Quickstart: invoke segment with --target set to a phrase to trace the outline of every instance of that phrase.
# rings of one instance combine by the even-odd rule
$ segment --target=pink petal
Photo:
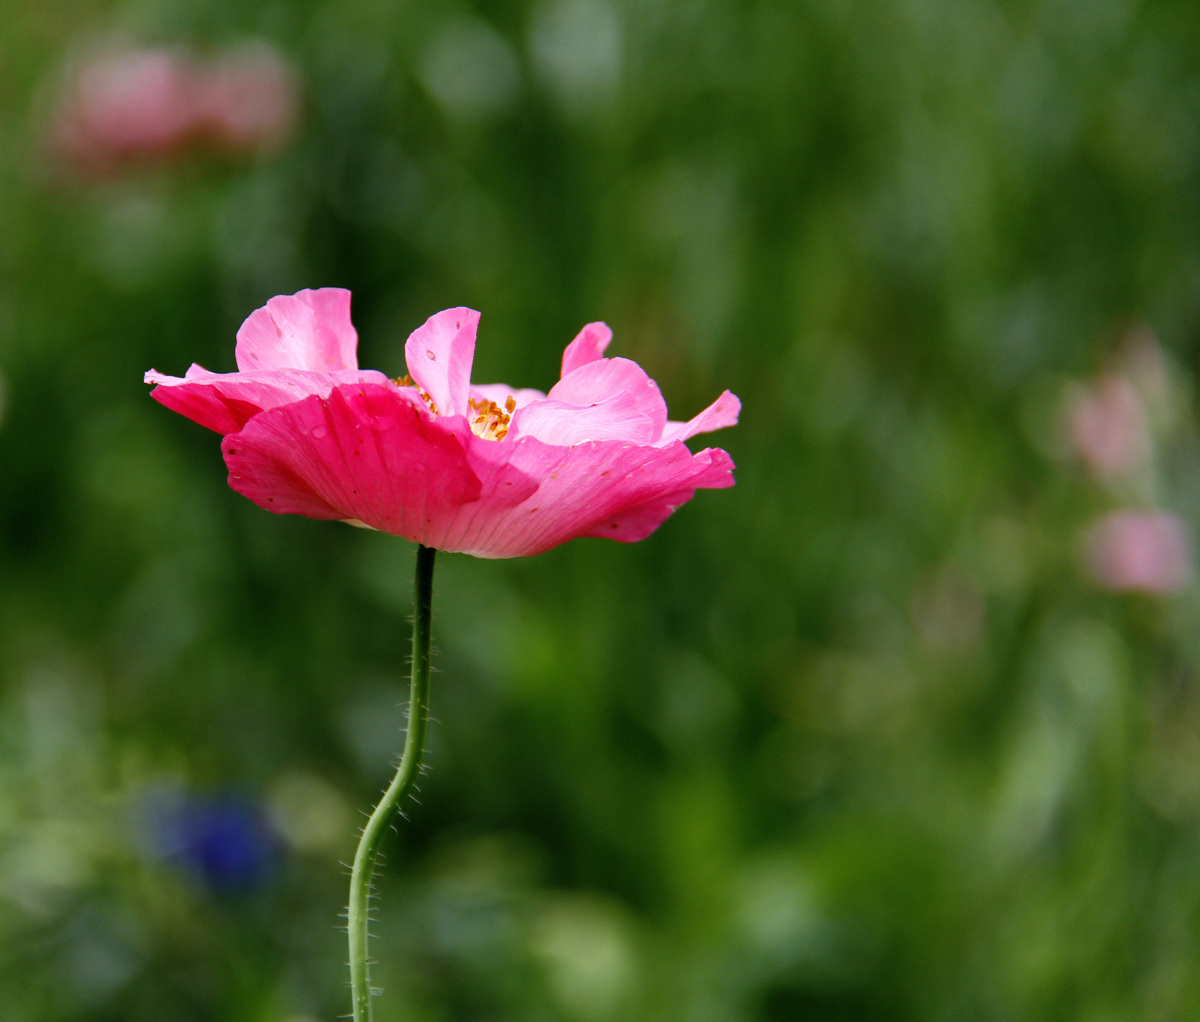
[[[543,392],[532,388],[513,388],[503,384],[473,384],[470,388],[470,397],[476,400],[492,401],[504,409],[507,398],[513,397],[516,410],[537,400],[544,400],[546,396]]]
[[[284,141],[294,128],[299,110],[299,87],[294,71],[274,49],[260,44],[231,52],[203,67],[195,88],[197,127],[207,132],[215,145],[238,149],[271,149]]]
[[[709,432],[736,425],[741,407],[741,401],[727,389],[720,395],[716,401],[686,423],[668,422],[662,433],[660,443],[676,440],[685,440],[700,432]]]
[[[500,445],[476,439],[463,418],[434,417],[410,391],[390,385],[365,384],[334,388],[326,399],[316,395],[259,414],[222,442],[231,487],[267,510],[325,519],[356,519],[374,528],[440,548],[449,525],[469,521],[482,497],[499,510],[525,498],[537,484],[502,460],[473,455],[474,444],[495,448]]]
[[[698,489],[731,486],[733,463],[724,451],[708,449],[693,456],[681,442],[664,447],[637,446],[622,442],[592,442],[565,449],[551,447],[529,436],[512,443],[479,443],[505,453],[512,467],[541,482],[535,491],[514,508],[490,508],[485,500],[467,528],[460,522],[447,529],[443,548],[491,558],[535,555],[578,536],[601,535],[627,541],[645,536]]]
[[[678,508],[692,499],[697,488],[724,488],[734,485],[732,471],[735,466],[726,451],[709,448],[693,456],[692,473],[685,486],[673,492],[655,494],[642,503],[626,507],[586,534],[592,537],[608,538],[622,542],[634,542],[645,538],[651,534]]]
[[[567,448],[549,446],[530,436],[511,443],[485,441],[472,434],[464,418],[433,416],[405,390],[390,384],[336,387],[326,399],[316,395],[258,414],[222,443],[232,487],[269,511],[327,519],[356,519],[372,527],[441,549],[489,557],[525,556],[547,550],[579,535],[598,535],[628,541],[647,535],[698,488],[732,485],[732,462],[723,451],[707,450],[693,456],[681,442],[660,448],[619,442],[592,442]]]
[[[561,376],[565,377],[571,372],[587,363],[601,358],[613,338],[611,329],[601,321],[586,325],[567,347],[563,353]]]
[[[584,408],[595,406],[614,398],[621,398],[623,402],[608,405],[617,421],[629,418],[624,401],[631,399],[638,410],[652,422],[650,437],[643,440],[640,435],[628,437],[636,442],[652,442],[660,437],[667,420],[667,407],[656,384],[634,361],[622,358],[592,360],[571,371],[552,387],[548,395],[549,399]]]
[[[311,394],[327,396],[336,384],[363,382],[386,384],[387,378],[381,372],[349,370],[338,373],[322,373],[305,370],[269,370],[258,372],[221,374],[208,372],[198,365],[192,365],[184,378],[167,376],[152,370],[145,374],[145,383],[158,384],[150,395],[165,406],[186,416],[201,425],[223,434],[237,431],[253,416],[264,410],[297,401]]]
[[[406,361],[411,377],[431,398],[439,415],[465,415],[468,411],[469,388],[479,313],[471,309],[460,307],[437,313],[409,336],[405,346]]]
[[[351,292],[337,288],[324,288],[315,290],[303,290],[291,296],[277,296],[250,315],[237,333],[236,358],[239,370],[246,372],[265,370],[300,369],[330,372],[357,368],[357,333],[350,320]]]
[[[642,410],[634,395],[618,394],[598,403],[583,407],[552,399],[535,401],[518,410],[513,418],[511,433],[515,436],[532,436],[549,445],[567,447],[590,441],[623,440],[638,444],[651,444],[656,438],[656,422]]]

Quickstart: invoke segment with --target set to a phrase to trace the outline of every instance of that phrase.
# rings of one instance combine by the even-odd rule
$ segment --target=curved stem
[[[395,776],[364,828],[353,864],[348,912],[349,952],[354,1022],[370,1022],[372,1016],[367,954],[369,897],[379,848],[402,799],[409,794],[419,773],[427,729],[430,664],[430,631],[432,584],[435,549],[418,545],[415,584],[411,674],[407,733],[401,760]]]

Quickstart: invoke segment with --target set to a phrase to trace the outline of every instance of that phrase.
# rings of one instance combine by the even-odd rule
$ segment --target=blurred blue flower
[[[159,791],[148,801],[146,819],[149,843],[156,855],[188,872],[214,893],[241,891],[258,887],[268,880],[279,853],[278,841],[258,806],[243,796],[228,793],[205,796]]]

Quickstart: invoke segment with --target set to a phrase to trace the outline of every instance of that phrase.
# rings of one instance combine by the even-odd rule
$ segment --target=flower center
[[[483,399],[467,399],[470,411],[468,416],[473,432],[482,439],[500,441],[507,435],[511,415],[517,406],[515,400],[511,395],[507,397],[503,409],[494,401]]]
[[[515,400],[511,395],[506,398],[503,408],[493,400],[468,398],[468,418],[472,431],[482,439],[500,441],[507,435],[512,413],[517,409]],[[429,394],[415,383],[408,374],[396,379],[396,384],[402,387],[415,387],[418,395],[434,415],[440,414],[436,405]]]

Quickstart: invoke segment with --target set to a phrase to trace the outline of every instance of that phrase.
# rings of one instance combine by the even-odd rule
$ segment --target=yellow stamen
[[[468,420],[474,433],[482,439],[500,441],[507,435],[512,413],[516,410],[516,401],[511,395],[506,398],[503,409],[493,400],[468,398],[468,409],[475,414],[473,418],[468,414]],[[398,386],[415,388],[418,395],[434,415],[440,414],[436,404],[429,393],[415,383],[408,374],[394,380]]]
[[[471,411],[478,413],[470,421],[473,432],[483,439],[500,441],[507,434],[512,412],[515,408],[515,402],[511,396],[506,401],[507,412],[492,400],[468,398],[468,405]]]
[[[393,380],[399,387],[414,387],[418,395],[434,415],[439,414],[436,404],[432,399],[430,394],[416,384],[413,380],[410,375],[406,374]]]

